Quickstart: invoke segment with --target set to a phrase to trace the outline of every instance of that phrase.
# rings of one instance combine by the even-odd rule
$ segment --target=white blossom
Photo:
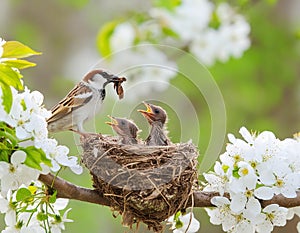
[[[53,210],[58,211],[62,210],[66,208],[69,202],[69,199],[62,198],[58,198],[54,204],[52,205],[53,209]],[[55,213],[57,213],[56,211]]]
[[[243,138],[244,138],[246,142],[250,144],[250,145],[254,143],[255,137],[255,136],[248,131],[247,128],[243,127],[241,127],[239,131],[239,132]]]
[[[299,158],[299,141],[292,139],[279,140],[272,132],[265,131],[257,135],[250,133],[245,127],[241,127],[240,132],[244,140],[236,138],[233,134],[228,135],[229,142],[226,147],[226,152],[220,155],[220,162],[216,162],[214,169],[215,170],[203,175],[208,183],[205,186],[204,190],[220,192],[221,196],[225,192],[229,194],[231,201],[224,197],[214,197],[211,202],[217,207],[214,209],[206,209],[210,217],[213,224],[222,224],[223,230],[229,232],[238,232],[242,229],[243,232],[271,232],[274,226],[280,226],[285,225],[287,219],[291,219],[293,214],[296,210],[287,211],[287,209],[276,205],[270,205],[262,209],[259,199],[262,200],[269,200],[275,195],[282,195],[288,198],[292,198],[296,197],[296,193],[300,187],[299,185],[300,173],[297,167]],[[227,224],[231,221],[232,228]],[[223,190],[219,187],[226,187]]]
[[[29,185],[31,181],[37,180],[39,173],[40,172],[23,164],[26,158],[26,153],[22,151],[17,151],[12,154],[11,159],[11,163],[3,162],[5,161],[0,161],[0,171],[1,189],[1,193],[5,195],[6,195],[9,190],[15,190],[21,186],[22,184]]]
[[[43,228],[39,225],[38,224],[30,225],[29,226],[23,225],[22,224],[21,228],[17,222],[15,222],[15,225],[10,225],[5,228],[1,233],[43,233],[45,232],[44,228]]]
[[[35,218],[36,214],[37,213],[33,213],[23,212],[19,214],[18,219],[16,213],[13,209],[14,213],[12,214],[6,213],[5,218],[6,228],[0,233],[45,233],[44,228],[41,227],[39,223]],[[12,212],[12,209],[8,211]],[[32,220],[29,222],[27,221]]]
[[[220,193],[220,195],[224,195],[225,191],[228,191],[227,185],[228,183],[228,177],[227,172],[231,172],[227,170],[225,173],[224,169],[220,163],[217,160],[214,166],[214,172],[210,173],[205,173],[204,176],[205,180],[208,182],[206,186],[204,187],[204,191],[216,191]]]
[[[59,164],[63,166],[68,167],[76,174],[81,174],[83,170],[83,169],[77,162],[77,157],[73,156],[68,156],[65,154],[58,154],[55,158],[55,159]]]
[[[67,216],[68,212],[72,209],[71,208],[67,210],[66,210],[62,217],[60,215],[56,215],[52,221],[50,222],[51,226],[51,232],[54,233],[61,233],[62,230],[65,230],[65,226],[64,223],[71,222],[73,222],[73,220],[67,218]]]
[[[235,168],[237,171],[236,178],[235,176],[231,177],[230,183],[228,185],[231,193],[245,192],[247,190],[253,190],[256,186],[257,180],[258,178],[254,170],[249,163],[242,161],[241,161],[237,163]]]
[[[201,31],[208,26],[213,9],[213,5],[210,1],[206,0],[183,0],[180,5],[176,7],[173,11],[165,10],[167,9],[156,8],[152,9],[151,12],[152,17],[156,18],[162,21],[164,25],[166,25],[180,36],[182,40],[187,41],[192,40],[197,33]]]
[[[6,198],[5,198],[0,195],[0,211],[1,213],[5,213],[5,218],[4,218],[6,225],[12,225],[15,223],[16,215],[16,208],[15,204],[13,204],[12,196],[12,192],[10,189],[7,193]]]
[[[264,186],[258,188],[254,191],[254,195],[258,198],[264,200],[269,200],[274,196],[274,192],[273,188]]]
[[[45,229],[40,225],[42,225],[40,221],[37,218],[37,212],[32,213],[26,212],[21,212],[18,217],[19,222],[22,222],[23,224],[21,229],[19,230],[23,233],[44,233],[45,231]]]
[[[245,218],[246,219],[250,221],[250,222],[254,222],[259,214],[260,214],[261,210],[261,205],[258,199],[254,198],[254,196],[253,196],[249,198],[248,198],[247,202],[243,211],[243,215]]]
[[[174,218],[174,216],[169,217],[167,221],[172,224],[171,230],[172,228],[173,232],[174,233],[193,233],[198,232],[198,231],[200,227],[200,223],[194,216],[192,212],[190,212],[183,215],[182,216],[181,212],[177,220],[178,221],[180,221],[180,227],[177,226],[176,221]]]
[[[204,29],[201,33],[197,33],[189,46],[190,51],[204,64],[210,66],[214,65],[215,62],[217,57],[216,58],[217,51],[219,48],[219,42],[218,31],[214,29],[209,28],[205,30]]]
[[[267,233],[273,231],[274,226],[284,226],[286,223],[286,219],[288,211],[287,208],[281,207],[277,204],[271,204],[264,208],[258,219],[258,223],[256,226],[256,231],[259,232]]]
[[[50,169],[55,172],[56,172],[62,167],[60,166],[68,167],[76,174],[81,174],[83,170],[81,166],[78,164],[78,160],[77,157],[73,156],[68,156],[69,152],[69,148],[65,146],[59,145],[58,146],[58,142],[54,139],[50,139],[48,138],[42,141],[38,141],[36,144],[37,147],[42,149],[46,154],[46,155],[50,160],[51,158],[52,166]]]
[[[46,119],[51,115],[50,111],[46,110],[42,105],[43,100],[43,96],[40,92],[36,91],[30,92],[26,86],[25,89],[22,93],[17,93],[17,91],[12,88],[14,98],[10,113],[9,115],[2,120],[12,127],[14,127],[16,131],[16,136],[21,140],[27,139],[31,139],[34,141],[46,139],[48,134]]]
[[[218,17],[221,22],[226,24],[230,23],[238,17],[236,13],[233,9],[228,3],[224,2],[223,2],[219,4],[216,9],[216,13]]]
[[[132,46],[135,38],[135,30],[131,24],[127,22],[125,22],[116,26],[112,35],[110,38],[110,45],[113,52],[116,52],[120,50],[125,49]]]
[[[204,64],[210,66],[214,64],[216,60],[221,60],[219,61],[225,62],[232,56],[236,58],[240,58],[243,54],[250,46],[250,38],[249,40],[250,27],[248,23],[241,15],[237,15],[229,5],[224,3],[225,4],[220,4],[217,8],[217,14],[219,18],[220,22],[220,26],[216,29],[208,28],[200,32],[195,35],[190,46],[191,52],[195,54]]]
[[[35,231],[32,231],[31,227],[24,227],[20,228],[17,226],[8,226],[0,233],[32,233]]]
[[[179,48],[186,48],[200,60],[204,65],[213,66],[217,60],[225,62],[231,57],[240,58],[243,54],[250,46],[250,41],[249,36],[250,32],[250,28],[249,24],[242,15],[238,14],[229,4],[223,3],[215,5],[209,0],[183,0],[171,9],[159,6],[155,6],[149,10],[150,19],[137,24],[126,22],[122,22],[115,27],[109,39],[109,43],[112,53],[126,49],[134,50],[131,46],[149,43],[160,43]],[[112,56],[109,63],[126,64],[130,61],[136,59],[131,56],[116,61]],[[215,20],[218,21],[218,25],[212,27],[210,23]],[[138,59],[146,57],[141,53],[137,53]]]
[[[250,47],[250,38],[249,40],[250,26],[245,20],[241,19],[229,25],[221,25],[219,29],[218,28],[219,43],[223,46],[219,46],[217,52],[216,57],[219,59],[223,62],[225,62],[232,56],[236,58],[239,58],[244,54],[242,53]]]
[[[300,145],[300,136],[298,136],[299,138],[297,138],[296,133],[295,135],[296,137],[292,139],[290,138],[284,139],[284,140],[280,142],[280,153],[282,156],[282,157],[286,158],[289,163],[289,165],[290,169],[294,172],[300,172],[300,162],[299,157]]]
[[[57,171],[62,167],[69,167],[74,173],[80,174],[83,168],[79,165],[75,156],[68,156],[69,150],[66,146],[59,145],[55,139],[48,138],[48,133],[46,119],[52,114],[43,105],[43,95],[37,91],[30,91],[26,86],[23,92],[19,92],[13,88],[11,88],[13,95],[13,101],[11,110],[9,114],[5,113],[2,103],[2,96],[3,94],[0,88],[0,121],[6,123],[16,134],[19,149],[11,154],[8,161],[0,161],[0,212],[5,214],[5,220],[6,226],[2,233],[20,232],[23,233],[44,233],[47,227],[53,232],[60,232],[64,227],[64,222],[70,222],[65,216],[69,210],[65,212],[64,216],[61,216],[59,211],[66,208],[68,201],[59,199],[54,203],[48,203],[51,207],[46,214],[50,213],[55,217],[47,216],[52,219],[51,226],[43,223],[37,216],[37,212],[24,212],[25,208],[28,211],[37,211],[37,205],[45,205],[45,203],[40,203],[40,196],[37,200],[32,192],[32,203],[29,204],[22,201],[17,201],[16,196],[20,188],[31,191],[30,187],[34,186],[39,194],[37,195],[44,195],[44,187],[38,180],[39,174],[46,174],[50,172],[50,167],[49,167],[41,161],[42,172],[28,166],[25,162],[27,155],[26,147],[33,146],[44,151],[47,157],[52,163],[51,171]]]
[[[225,197],[213,197],[210,202],[218,208],[210,209],[212,208],[207,208],[205,209],[208,214],[210,218],[210,222],[213,224],[218,225],[222,224],[222,228],[224,231],[228,231],[237,223],[237,219],[235,214],[231,212],[230,205],[230,201]]]

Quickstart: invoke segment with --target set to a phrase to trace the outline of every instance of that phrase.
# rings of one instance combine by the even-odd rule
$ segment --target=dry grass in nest
[[[111,201],[111,206],[114,211],[118,211],[122,216],[123,224],[131,227],[135,223],[144,222],[149,228],[156,232],[162,232],[162,227],[161,222],[177,212],[186,208],[187,201],[192,194],[193,188],[197,182],[197,173],[196,169],[198,153],[196,147],[191,143],[182,143],[169,146],[148,146],[143,144],[131,145],[123,145],[119,143],[117,137],[98,135],[90,135],[81,138],[82,147],[84,151],[82,161],[89,170],[92,175],[95,189],[104,194],[105,197]]]

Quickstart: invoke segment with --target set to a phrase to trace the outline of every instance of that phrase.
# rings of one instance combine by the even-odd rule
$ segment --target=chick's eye
[[[154,112],[155,114],[159,114],[161,112],[157,109],[155,109]]]
[[[125,125],[125,122],[123,121],[120,122],[122,123],[120,124]]]

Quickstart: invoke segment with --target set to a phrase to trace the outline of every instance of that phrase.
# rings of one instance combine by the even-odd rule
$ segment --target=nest
[[[197,182],[197,172],[196,168],[198,155],[197,148],[191,143],[182,143],[169,146],[148,146],[143,144],[129,145],[120,144],[118,138],[113,136],[93,135],[82,137],[83,156],[82,161],[89,170],[92,176],[94,188],[111,201],[111,206],[113,210],[119,212],[122,216],[122,224],[132,227],[134,223],[144,222],[149,228],[156,232],[161,232],[163,228],[160,223],[180,210],[184,210],[195,186]]]

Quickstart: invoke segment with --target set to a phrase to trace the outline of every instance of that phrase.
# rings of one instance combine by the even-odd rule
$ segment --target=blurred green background
[[[296,32],[300,30],[300,2],[296,0],[282,0],[274,4],[253,0],[239,10],[247,19],[251,26],[251,46],[241,59],[232,59],[225,63],[218,63],[209,69],[217,84],[223,96],[227,111],[226,131],[237,135],[239,128],[243,126],[256,131],[271,130],[280,138],[290,137],[300,129],[300,42]],[[25,82],[29,88],[38,90],[44,94],[46,107],[49,108],[64,96],[83,75],[97,63],[100,57],[96,49],[96,36],[102,25],[109,20],[123,16],[130,16],[129,11],[146,11],[150,5],[150,1],[140,0],[125,1],[69,0],[53,0],[49,1],[31,0],[0,0],[0,36],[7,40],[17,40],[44,54],[30,59],[37,63],[37,67],[23,71]],[[66,225],[66,233],[87,232],[100,233],[127,232],[131,230],[121,227],[120,218],[114,219],[109,208],[75,201],[71,201],[70,205],[73,209],[68,217],[75,221]],[[210,139],[211,121],[210,113],[205,100],[197,88],[179,76],[170,82],[181,89],[191,101],[197,112],[200,127],[197,131],[201,132],[198,146],[202,155],[206,149]],[[70,147],[72,155],[80,155],[79,139],[71,133],[67,132],[55,135],[59,142]],[[111,129],[103,123],[111,110],[111,104],[106,104],[96,120],[96,130],[103,133],[111,133]],[[181,133],[176,126],[179,121],[177,114],[168,109],[169,115],[169,127],[170,135],[174,141],[179,142]],[[220,228],[211,225],[202,209],[196,209],[196,217],[201,220],[201,228],[199,232],[220,232]],[[86,171],[82,176],[76,176],[66,171],[61,175],[68,180],[82,186],[91,187],[90,176]],[[140,136],[145,137],[148,131],[142,117],[132,111],[131,117],[140,123],[143,130]],[[195,122],[190,121],[182,131],[195,133]],[[113,103],[118,101],[110,96],[105,103]],[[292,222],[289,227],[289,232],[297,232]],[[147,232],[142,224],[139,232]],[[3,230],[3,220],[0,219],[0,230]],[[93,128],[92,122],[86,128]],[[236,0],[230,3],[244,2]],[[182,66],[188,65],[182,62]],[[278,233],[283,230],[277,229]]]

